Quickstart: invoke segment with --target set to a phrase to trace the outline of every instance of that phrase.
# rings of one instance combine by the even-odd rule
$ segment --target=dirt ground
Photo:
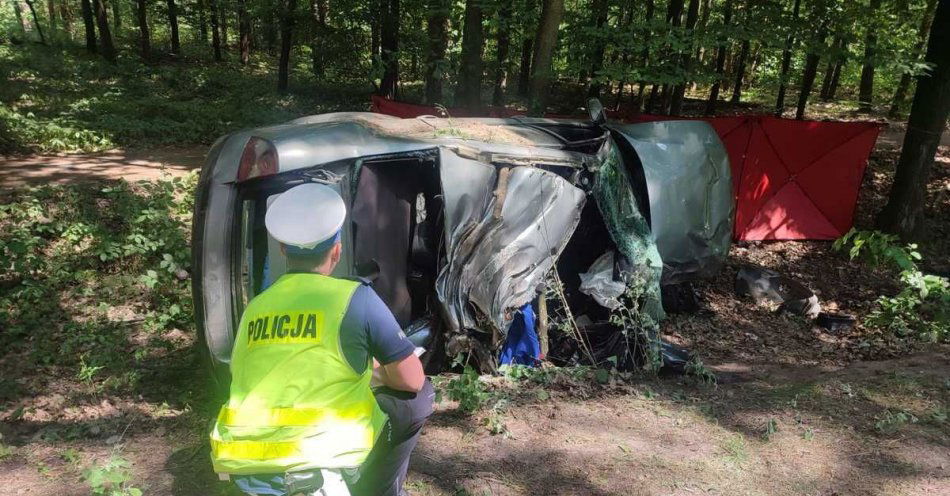
[[[518,395],[498,415],[508,434],[491,435],[485,426],[485,416],[466,417],[450,402],[442,402],[426,427],[412,462],[408,489],[412,495],[656,495],[719,494],[816,495],[934,495],[950,493],[950,430],[946,418],[950,401],[950,361],[946,353],[928,353],[896,360],[854,364],[848,367],[783,366],[767,363],[732,363],[715,367],[723,383],[716,387],[695,385],[680,378],[641,379],[604,385],[580,383],[556,384],[543,389],[510,386]],[[4,438],[17,447],[0,461],[0,495],[89,495],[79,477],[82,466],[106,459],[116,450],[133,465],[133,481],[149,495],[230,495],[239,494],[211,474],[204,436],[206,414],[139,401],[93,406],[102,415],[77,422],[46,421],[3,426]],[[51,419],[56,417],[55,396],[34,399],[46,405]],[[82,439],[68,440],[70,428],[88,430]]]
[[[145,150],[124,150],[118,149],[98,153],[63,155],[34,155],[14,157],[0,157],[0,187],[9,188],[27,185],[51,184],[82,181],[97,181],[123,178],[130,181],[157,179],[166,174],[173,175],[181,175],[193,169],[199,169],[202,165],[209,147],[205,146],[191,147],[162,147]]]
[[[734,247],[728,265],[716,279],[696,285],[703,309],[695,314],[670,316],[662,328],[667,337],[698,352],[719,378],[718,386],[705,386],[680,377],[558,383],[544,387],[496,381],[497,391],[509,391],[505,401],[474,417],[461,414],[453,402],[442,401],[426,429],[412,462],[408,491],[414,495],[687,495],[692,494],[767,495],[950,495],[950,348],[874,334],[859,326],[837,334],[736,298],[731,291],[738,266],[753,262],[793,276],[816,291],[825,309],[865,315],[878,294],[894,289],[893,277],[832,253],[829,243],[749,243]],[[178,336],[188,353],[151,363],[142,370],[144,388],[138,397],[114,396],[69,376],[31,377],[22,394],[0,401],[0,495],[90,495],[82,470],[116,455],[131,462],[131,483],[150,495],[236,495],[236,491],[211,473],[205,434],[214,409],[195,349],[186,346],[192,336]],[[0,160],[0,187],[80,180],[157,178],[165,172],[179,174],[200,166],[206,149],[193,148],[67,156],[36,156]],[[922,247],[929,271],[950,273],[950,149],[941,148],[928,201],[932,239]],[[855,224],[867,229],[884,200],[900,144],[900,128],[888,128],[871,159],[859,202]],[[0,371],[15,371],[18,357],[0,355]],[[504,434],[491,435],[487,425],[500,426]]]

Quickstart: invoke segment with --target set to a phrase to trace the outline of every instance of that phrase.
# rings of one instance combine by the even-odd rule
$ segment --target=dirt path
[[[902,146],[905,133],[906,133],[906,123],[891,123],[883,129],[880,134],[877,141],[877,147],[898,149]],[[941,136],[940,147],[943,148],[950,147],[950,132],[945,130]]]
[[[180,175],[202,166],[208,147],[203,145],[187,147],[165,147],[146,150],[113,150],[99,153],[67,155],[34,155],[19,157],[0,157],[0,188],[10,188],[25,185],[35,185],[90,180],[126,179],[130,181],[154,179],[161,177],[165,174]]]

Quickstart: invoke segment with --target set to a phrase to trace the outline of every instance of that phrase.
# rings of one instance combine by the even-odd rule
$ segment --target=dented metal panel
[[[659,121],[639,124],[612,126],[632,145],[640,159],[646,179],[650,208],[651,226],[664,266],[663,283],[673,283],[714,275],[721,267],[730,248],[734,208],[730,167],[726,150],[712,127],[707,123],[699,121]]]
[[[576,227],[585,199],[584,192],[556,174],[537,168],[523,166],[497,169],[493,166],[460,157],[443,149],[441,169],[445,205],[447,261],[438,278],[437,288],[450,328],[455,330],[480,328],[469,304],[476,306],[498,332],[504,335],[511,321],[510,311],[527,303],[534,298],[545,274],[552,267]]]

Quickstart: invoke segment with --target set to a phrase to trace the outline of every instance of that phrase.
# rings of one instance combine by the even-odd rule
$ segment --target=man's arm
[[[422,364],[418,357],[414,354],[410,354],[409,356],[381,367],[374,358],[374,373],[382,384],[392,389],[410,392],[419,392],[423,387],[425,380],[425,376]]]
[[[360,297],[363,308],[363,325],[367,336],[368,350],[373,358],[374,376],[384,385],[392,389],[410,392],[419,392],[424,385],[425,377],[421,362],[414,353],[415,346],[408,340],[389,309],[371,288],[365,286]]]

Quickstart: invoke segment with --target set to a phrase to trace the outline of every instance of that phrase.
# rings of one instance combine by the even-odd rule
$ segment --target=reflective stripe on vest
[[[315,274],[286,274],[250,302],[242,317],[231,359],[232,380],[229,401],[221,410],[211,435],[212,461],[216,471],[235,474],[266,474],[318,468],[358,467],[366,458],[386,418],[378,406],[369,386],[372,370],[371,365],[358,375],[346,360],[340,345],[340,325],[358,283]]]

